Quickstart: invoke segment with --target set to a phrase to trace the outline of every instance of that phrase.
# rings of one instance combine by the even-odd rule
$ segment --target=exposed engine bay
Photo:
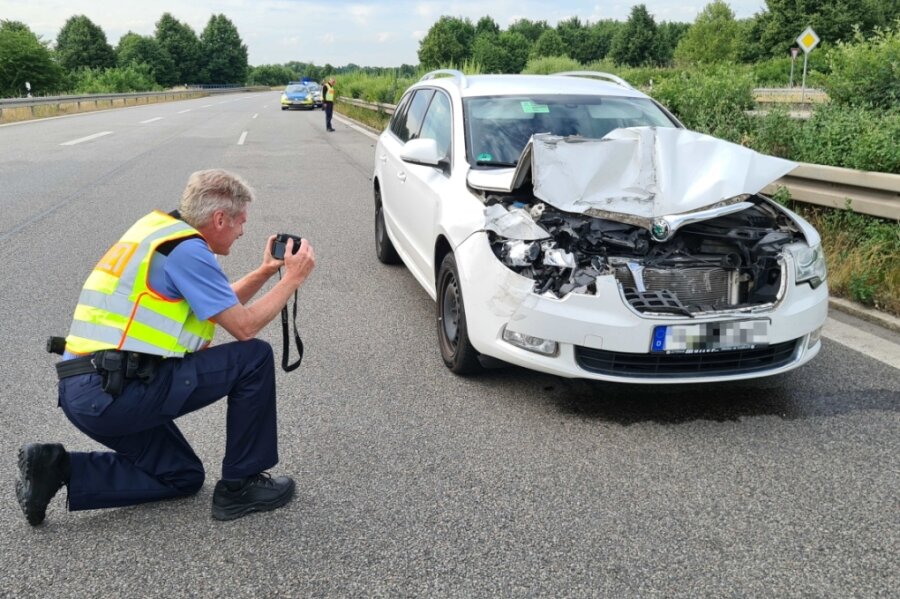
[[[534,293],[560,298],[572,293],[595,294],[597,276],[614,276],[621,286],[627,301],[639,312],[693,316],[697,314],[753,307],[772,303],[779,299],[784,278],[783,246],[804,239],[795,222],[759,195],[747,196],[749,207],[740,211],[685,225],[664,241],[657,241],[646,227],[588,215],[562,211],[519,189],[516,193],[485,193],[487,229],[492,250],[502,263],[520,275],[534,279]]]

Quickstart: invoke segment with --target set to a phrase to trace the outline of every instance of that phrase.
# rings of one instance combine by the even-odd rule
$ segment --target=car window
[[[400,133],[402,129],[402,125],[405,120],[406,112],[411,98],[413,94],[411,93],[406,93],[396,107],[389,126],[390,130],[398,137],[400,137]]]
[[[405,142],[417,138],[423,118],[433,95],[435,91],[426,89],[416,91],[410,102],[403,121],[399,125],[399,130],[397,134],[401,141]]]
[[[434,96],[425,115],[420,132],[416,137],[427,139],[434,139],[437,143],[438,150],[442,157],[449,157],[451,137],[451,110],[450,101],[446,94],[438,92]]]
[[[472,166],[495,166],[514,165],[531,136],[536,133],[549,133],[565,136],[575,135],[590,138],[601,138],[616,128],[642,126],[675,127],[675,123],[651,99],[556,94],[532,96],[473,97],[464,100],[464,117],[466,125],[467,156]]]
[[[286,92],[289,93],[297,93],[305,91],[305,87],[301,85],[291,85],[286,88]]]

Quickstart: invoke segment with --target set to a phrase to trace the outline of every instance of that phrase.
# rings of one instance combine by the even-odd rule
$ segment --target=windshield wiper
[[[479,160],[475,162],[477,166],[488,166],[509,167],[513,167],[517,166],[517,162],[508,162],[485,160]]]

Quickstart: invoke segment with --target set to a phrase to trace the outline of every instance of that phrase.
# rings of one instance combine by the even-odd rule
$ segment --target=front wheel
[[[452,253],[445,255],[439,271],[437,282],[437,328],[440,350],[445,365],[455,374],[472,374],[482,370],[477,351],[470,342],[468,335],[464,304],[455,257]]]
[[[384,264],[399,264],[401,260],[386,231],[380,189],[376,186],[374,191],[375,209],[375,244],[377,259]]]

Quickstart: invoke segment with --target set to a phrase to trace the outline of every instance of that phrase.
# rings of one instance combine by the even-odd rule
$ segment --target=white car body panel
[[[739,145],[685,129],[640,127],[614,130],[601,140],[535,135],[532,140],[531,165],[535,196],[561,210],[582,213],[593,210],[645,218],[692,212],[744,194],[754,194],[795,168],[797,163],[758,153]]]

